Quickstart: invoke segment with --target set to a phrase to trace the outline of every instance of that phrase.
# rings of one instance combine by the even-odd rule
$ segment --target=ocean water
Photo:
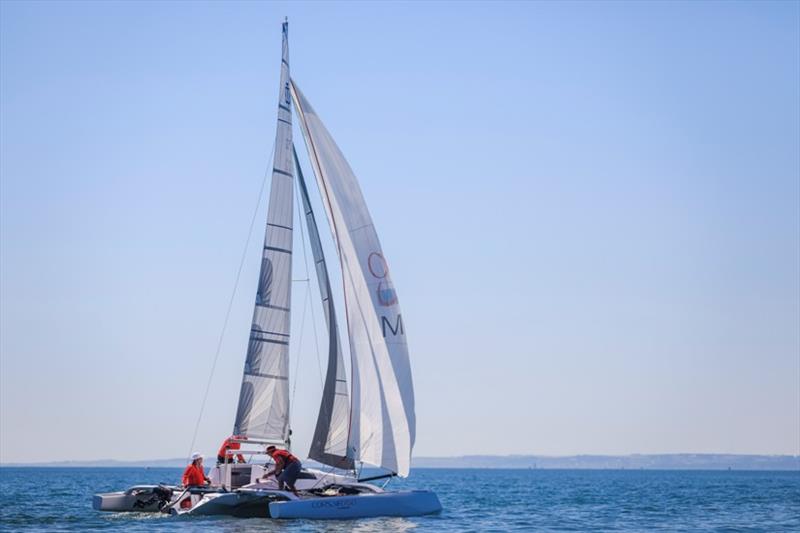
[[[445,509],[438,515],[404,519],[392,518],[339,521],[279,521],[225,517],[176,517],[147,513],[102,513],[91,509],[92,494],[120,490],[138,483],[176,482],[182,471],[172,468],[0,468],[0,531],[110,531],[183,532],[192,531],[261,532],[305,531],[318,532],[433,531],[800,531],[800,472],[686,471],[662,471],[414,469],[411,479],[391,481],[390,488],[429,488],[437,493]]]

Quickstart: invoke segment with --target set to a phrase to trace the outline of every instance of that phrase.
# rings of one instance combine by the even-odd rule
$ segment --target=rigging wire
[[[318,336],[314,311],[313,301],[312,300],[311,311],[312,325],[313,329],[316,353],[319,371],[320,383],[324,388],[324,382],[320,354]],[[304,264],[308,286],[308,291],[311,292],[310,273],[308,266],[308,256],[305,244],[306,243],[305,236],[304,225],[301,219],[298,225],[300,227]],[[297,191],[296,197],[298,206],[298,213],[303,213],[302,218],[305,218],[305,210],[300,203],[300,194],[302,194],[299,185],[299,180],[295,179],[295,184]],[[296,157],[296,153],[293,149],[294,162],[298,170],[298,177],[301,173],[299,162]],[[309,236],[309,247],[311,245]]]
[[[306,243],[304,225],[303,220],[305,211],[300,204],[300,200],[299,196],[301,193],[297,179],[295,179],[298,220],[297,225],[300,229],[300,242],[303,254],[305,274],[305,278],[293,281],[305,282],[306,287],[305,296],[303,300],[303,308],[297,353],[290,405],[290,417],[295,401],[299,374],[300,360],[302,352],[302,347],[306,310],[310,308],[312,327],[314,336],[316,355],[319,369],[321,386],[324,385],[321,366],[318,337],[313,302],[313,298],[311,294],[310,271],[308,267],[308,253],[306,249]]]
[[[299,366],[302,350],[303,335],[305,322],[306,312],[308,305],[310,291],[308,289],[308,279],[296,281],[304,281],[306,285],[306,289],[303,300],[303,310],[301,316],[301,323],[296,353],[297,354],[295,367],[294,380],[292,390],[292,396],[289,405],[289,417],[291,421],[292,410],[294,405],[299,374]]]
[[[189,457],[193,452],[199,428],[215,371],[235,298],[250,242],[255,222],[262,199],[267,179],[270,174],[271,165],[267,164],[262,180],[259,192],[258,197],[250,223],[247,236],[235,279],[233,289],[228,304],[225,316],[214,356],[210,373],[206,385],[202,400],[200,409],[194,429],[191,443],[187,457]],[[274,139],[269,153],[273,155],[270,159],[270,163],[274,157],[274,152],[275,143]]]

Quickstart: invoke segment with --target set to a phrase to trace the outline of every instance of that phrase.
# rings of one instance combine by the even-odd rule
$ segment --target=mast
[[[233,434],[244,436],[251,440],[288,444],[290,435],[289,422],[289,354],[292,263],[294,186],[292,150],[292,119],[290,89],[288,34],[288,21],[282,23],[282,46],[281,69],[273,166],[261,266],[247,353]]]

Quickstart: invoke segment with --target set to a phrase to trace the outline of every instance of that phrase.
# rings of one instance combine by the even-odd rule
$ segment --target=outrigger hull
[[[415,491],[386,492],[348,496],[318,497],[273,502],[268,505],[271,518],[289,519],[293,518],[310,519],[348,519],[378,517],[405,517],[425,515],[440,512],[442,507],[436,494],[430,491],[414,490]]]
[[[138,485],[124,491],[100,494],[95,494],[93,498],[93,509],[110,512],[159,512],[167,505],[173,493],[178,488],[161,485]]]

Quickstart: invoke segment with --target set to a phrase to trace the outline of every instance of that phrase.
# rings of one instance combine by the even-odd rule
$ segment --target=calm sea
[[[336,522],[282,521],[220,517],[173,517],[156,514],[100,513],[91,509],[91,494],[123,489],[137,483],[177,482],[181,470],[170,468],[0,468],[0,529],[7,531],[102,531],[118,530],[155,532],[194,531],[267,532],[278,531],[401,531],[413,529],[426,531],[800,531],[800,472],[682,471],[512,470],[414,469],[411,479],[391,482],[397,488],[428,488],[437,492],[445,510],[439,515],[407,519],[374,519]]]

